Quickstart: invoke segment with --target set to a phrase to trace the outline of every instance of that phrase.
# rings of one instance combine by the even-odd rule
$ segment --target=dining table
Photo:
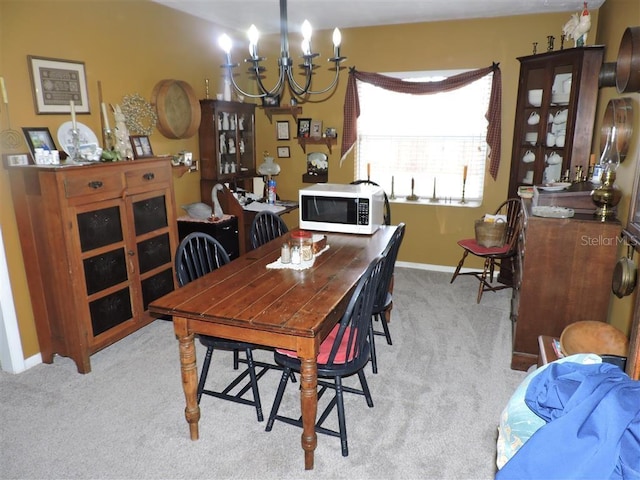
[[[395,230],[396,226],[381,226],[375,233],[368,235],[322,232],[313,232],[315,237],[326,236],[326,246],[314,256],[312,264],[303,269],[297,269],[279,262],[282,244],[289,240],[290,232],[240,256],[227,264],[150,303],[148,311],[161,316],[171,316],[179,346],[179,355],[183,388],[186,401],[185,415],[193,441],[199,438],[198,424],[201,413],[197,398],[198,373],[196,361],[195,336],[199,334],[219,337],[271,347],[295,351],[301,362],[300,379],[300,398],[302,422],[302,441],[305,469],[313,469],[317,438],[315,427],[317,412],[317,356],[322,342],[342,316],[358,281],[372,261],[383,252]]]

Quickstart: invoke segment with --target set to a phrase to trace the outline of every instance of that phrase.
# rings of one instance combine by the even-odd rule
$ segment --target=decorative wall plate
[[[189,138],[196,134],[200,125],[201,113],[200,104],[193,89],[187,82],[169,79],[159,81],[154,88],[151,99],[151,103],[154,107],[158,118],[157,129],[167,138],[176,139]]]

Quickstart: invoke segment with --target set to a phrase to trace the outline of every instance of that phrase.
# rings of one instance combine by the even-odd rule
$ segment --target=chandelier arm
[[[310,94],[308,95],[321,94],[326,93],[331,90],[335,87],[339,78],[339,71],[340,73],[339,65],[336,64],[336,72],[334,77],[331,83],[325,88],[321,90],[315,91],[311,90],[307,90],[302,94]],[[309,83],[309,88],[310,86],[310,81]]]
[[[306,95],[311,85],[312,77],[312,67],[305,67],[306,72],[305,77],[305,83],[304,87],[298,84],[295,80],[293,76],[293,72],[290,67],[287,71],[287,76],[289,85],[291,90],[296,96],[300,97]]]
[[[251,98],[261,98],[267,95],[264,94],[258,94],[260,95],[253,94],[246,92],[240,88],[240,87],[236,82],[233,75],[233,70],[229,67],[227,67],[227,75],[230,79],[232,84],[236,91],[245,96]]]
[[[256,77],[256,81],[259,89],[262,93],[256,97],[261,98],[268,96],[272,96],[276,94],[281,94],[283,87],[284,81],[286,74],[286,68],[282,65],[279,66],[279,75],[278,80],[275,86],[271,89],[269,89],[265,86],[260,77],[259,67],[256,65],[253,70]]]

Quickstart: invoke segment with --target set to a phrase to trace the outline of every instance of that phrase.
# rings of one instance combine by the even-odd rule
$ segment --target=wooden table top
[[[381,254],[395,230],[395,226],[383,226],[374,235],[358,235],[326,233],[329,249],[316,258],[313,266],[307,270],[279,269],[268,269],[267,265],[279,259],[281,246],[288,234],[243,255],[217,270],[186,285],[151,303],[148,310],[157,314],[176,316],[197,321],[201,330],[205,323],[215,324],[217,329],[210,332],[214,334],[274,347],[295,348],[296,343],[291,341],[292,337],[323,339],[340,318],[349,300],[349,294],[372,260]],[[239,335],[239,329],[246,330]]]

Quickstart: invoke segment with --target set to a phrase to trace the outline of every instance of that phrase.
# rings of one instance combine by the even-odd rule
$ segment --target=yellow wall
[[[144,0],[117,2],[105,0],[0,0],[0,75],[5,78],[9,98],[11,127],[18,130],[23,126],[47,126],[55,134],[59,125],[69,119],[60,115],[35,115],[26,58],[30,55],[85,61],[92,114],[78,118],[96,132],[100,129],[97,82],[101,81],[104,101],[117,104],[125,94],[139,93],[148,100],[155,84],[162,79],[173,78],[190,82],[200,98],[204,98],[204,79],[209,77],[211,97],[219,90],[221,55],[216,43],[220,30],[210,23]],[[503,106],[502,161],[497,182],[487,175],[484,204],[478,208],[393,206],[393,220],[407,222],[408,229],[400,256],[401,261],[451,266],[456,264],[460,253],[455,240],[472,234],[473,220],[497,205],[506,197],[519,64],[516,57],[531,54],[534,41],[544,50],[547,34],[558,36],[570,13],[550,14],[343,30],[343,54],[348,56],[345,66],[354,66],[363,71],[392,71],[438,69],[477,68],[499,61],[503,76]],[[25,357],[29,357],[39,352],[6,172],[0,168],[0,216]],[[275,155],[277,145],[290,145],[291,159],[277,159],[283,168],[277,183],[281,198],[296,198],[305,168],[305,155],[295,141],[276,142],[275,126],[258,109],[257,122],[257,152],[268,151]],[[606,13],[606,27],[597,25],[598,12],[593,12],[592,43],[597,30],[603,29],[603,41],[615,43],[607,51],[607,57],[614,56],[626,22],[618,19],[639,18],[636,0],[608,0],[603,9]],[[337,90],[327,102],[305,103],[303,116],[323,120],[325,127],[335,126],[340,136],[342,128],[342,108],[347,76],[344,71]],[[197,136],[187,140],[168,140],[155,130],[150,139],[155,153],[174,153],[184,149],[198,152]],[[175,177],[177,205],[199,200],[199,173]],[[330,158],[329,181],[348,182],[353,179],[353,154],[339,167],[339,148],[334,148]],[[321,50],[323,60],[330,55],[330,32],[315,32],[314,49]],[[261,44],[261,52],[273,61],[277,54],[277,38],[269,37]],[[320,86],[328,80],[327,66],[323,64],[316,77]],[[622,203],[628,203],[631,180],[619,182],[626,195]],[[2,129],[8,128],[5,106],[1,105],[0,120]],[[628,160],[623,167],[633,176],[635,160]],[[246,50],[243,46],[234,52],[238,61]],[[292,138],[296,135],[292,118],[276,117],[290,120]],[[271,80],[275,69],[271,62],[267,81]]]

